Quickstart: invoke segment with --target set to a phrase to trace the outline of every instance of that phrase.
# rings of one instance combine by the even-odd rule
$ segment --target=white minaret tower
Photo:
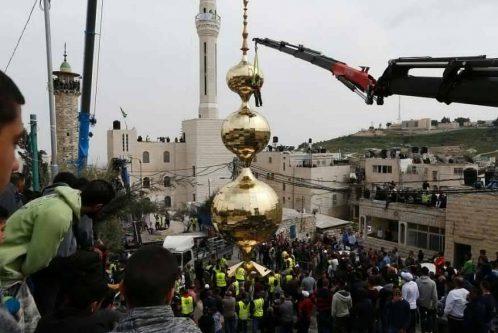
[[[220,17],[217,13],[216,0],[200,0],[199,13],[196,17],[196,25],[199,38],[200,79],[200,93],[199,118],[209,118],[214,119],[218,118],[217,89],[217,39],[220,28]]]

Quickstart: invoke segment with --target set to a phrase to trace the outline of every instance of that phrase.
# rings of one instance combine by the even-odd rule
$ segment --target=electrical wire
[[[21,41],[28,24],[29,24],[33,12],[38,0],[35,0],[32,7],[30,11],[27,19],[19,37],[11,55],[7,64],[4,70],[5,74],[6,73],[16,52]]]

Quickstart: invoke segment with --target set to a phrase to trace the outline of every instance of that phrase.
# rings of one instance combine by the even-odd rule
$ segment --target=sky
[[[485,54],[489,57],[498,57],[498,2],[494,0],[383,0],[377,1],[355,0],[251,0],[249,4],[249,37],[269,38],[306,46],[354,66],[371,66],[370,72],[376,79],[382,74],[390,59],[406,56],[456,56]],[[95,113],[98,123],[91,131],[95,134],[90,142],[90,164],[106,164],[106,131],[112,127],[112,120],[121,120],[120,106],[126,111],[128,127],[136,127],[141,135],[156,138],[162,136],[180,136],[181,121],[197,117],[199,98],[199,44],[194,19],[199,10],[199,0],[104,0],[98,88]],[[368,106],[356,95],[348,90],[325,70],[272,49],[261,46],[258,53],[260,66],[266,76],[262,92],[264,106],[258,110],[267,117],[274,134],[283,145],[297,145],[311,138],[316,142],[350,134],[364,128],[394,121],[398,118],[398,97],[388,97],[383,106]],[[7,72],[20,87],[27,101],[23,109],[23,121],[28,124],[29,114],[36,114],[39,122],[39,148],[50,151],[49,117],[44,22],[43,13],[37,5],[19,47]],[[242,0],[217,0],[218,13],[221,17],[221,29],[218,41],[218,95],[219,113],[222,118],[238,109],[241,100],[226,87],[225,76],[228,69],[238,63],[241,57]],[[68,60],[74,72],[82,73],[86,11],[86,0],[53,0],[50,11],[54,71],[60,66],[65,42],[68,49]],[[498,113],[495,108],[459,104],[445,105],[430,99],[401,97],[402,119],[469,117],[473,120],[497,119]],[[0,24],[0,68],[4,70],[33,4],[31,0],[17,0],[3,6]],[[251,42],[250,59],[254,57],[254,46]]]

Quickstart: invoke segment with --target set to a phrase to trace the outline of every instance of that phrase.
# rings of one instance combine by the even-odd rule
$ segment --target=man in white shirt
[[[401,272],[401,276],[405,281],[402,287],[402,298],[408,302],[410,306],[410,325],[407,333],[415,333],[416,329],[417,309],[417,301],[419,297],[419,290],[417,284],[413,280],[413,275],[408,272]]]
[[[454,288],[448,294],[446,299],[444,312],[447,316],[448,320],[448,333],[458,333],[463,332],[463,321],[464,311],[466,307],[467,301],[467,296],[469,293],[469,291],[463,288],[463,277],[455,277],[453,280],[454,284]]]

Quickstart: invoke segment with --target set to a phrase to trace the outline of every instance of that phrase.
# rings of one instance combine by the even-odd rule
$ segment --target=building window
[[[408,246],[413,246],[437,252],[444,251],[445,236],[444,235],[444,229],[433,227],[429,227],[424,225],[420,225],[412,223],[409,223],[407,228],[408,232],[407,243]]]
[[[284,183],[282,184],[283,190],[284,192],[286,189],[286,184]]]
[[[282,200],[283,205],[285,205],[286,199],[287,198],[283,197]]]
[[[385,174],[392,173],[392,166],[388,165],[373,165],[372,168],[373,173],[383,173]]]
[[[337,205],[337,194],[333,194],[332,197],[332,205],[335,206]]]
[[[204,42],[204,95],[207,95],[207,44],[208,43]]]
[[[432,171],[432,179],[433,181],[437,181],[438,179],[438,172],[436,171]]]
[[[283,163],[283,171],[287,170],[286,169],[286,166],[284,161]]]
[[[169,163],[170,161],[170,155],[169,151],[164,151],[163,156],[163,162],[165,163]]]
[[[272,162],[272,158],[273,157],[269,156],[268,161],[269,164],[273,163]]]
[[[150,163],[150,155],[148,151],[144,151],[146,152],[143,152],[142,161],[144,163]]]
[[[128,134],[125,134],[126,150],[127,153],[129,150],[129,139]]]
[[[196,195],[197,194],[193,193],[193,202],[197,201],[196,200]]]
[[[164,200],[165,206],[166,208],[170,208],[171,206],[171,198],[170,196],[166,196]]]
[[[194,166],[192,166],[192,175],[195,176],[196,176],[196,167]]]
[[[143,180],[143,188],[145,189],[149,189],[151,185],[150,178],[148,177],[144,177]]]
[[[454,175],[463,176],[463,168],[454,168]]]
[[[171,178],[169,176],[165,176],[167,177],[164,177],[164,186],[167,187],[171,187]]]
[[[271,179],[271,174],[269,173],[267,173],[267,178],[266,176],[267,180],[269,180]]]

